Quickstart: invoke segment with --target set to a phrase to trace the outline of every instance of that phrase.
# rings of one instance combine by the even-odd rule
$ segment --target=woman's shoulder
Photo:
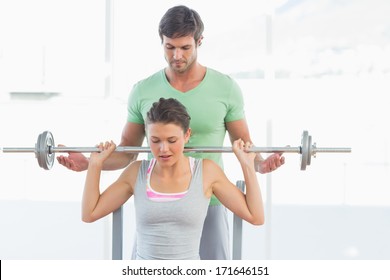
[[[138,174],[138,169],[139,171],[141,164],[146,160],[138,160],[131,162],[126,168],[124,172],[126,173],[130,173],[137,172]]]
[[[209,159],[205,159],[207,158],[203,159],[202,160],[203,168],[207,170],[212,170],[219,169],[219,167],[213,160]]]

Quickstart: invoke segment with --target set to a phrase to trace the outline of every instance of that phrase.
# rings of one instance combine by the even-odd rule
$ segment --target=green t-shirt
[[[238,120],[244,119],[244,107],[242,93],[237,83],[230,77],[207,67],[206,75],[200,84],[193,89],[184,93],[177,90],[170,85],[166,77],[163,69],[134,85],[128,100],[128,122],[144,124],[146,119],[146,115],[154,102],[158,101],[160,97],[169,98],[174,98],[181,102],[187,109],[191,117],[190,125],[192,132],[191,137],[187,145],[188,147],[207,146],[213,146],[222,147],[226,133],[226,128],[225,123]],[[212,159],[223,168],[222,156],[221,153],[188,153],[188,155],[197,158],[205,158]],[[215,204],[216,200],[212,199],[211,204]]]

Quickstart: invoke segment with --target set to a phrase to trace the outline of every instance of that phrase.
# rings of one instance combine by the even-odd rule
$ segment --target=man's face
[[[178,73],[182,73],[186,72],[197,59],[197,46],[193,36],[188,36],[176,38],[172,39],[165,36],[163,36],[163,42],[164,54],[165,58],[168,63],[171,70]]]

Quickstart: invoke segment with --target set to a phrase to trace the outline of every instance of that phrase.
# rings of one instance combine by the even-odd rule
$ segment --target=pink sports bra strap
[[[188,191],[188,190],[178,193],[161,193],[154,190],[153,189],[150,184],[150,180],[153,168],[154,168],[156,161],[155,157],[154,159],[153,157],[150,161],[147,171],[146,178],[147,185],[146,187],[147,195],[150,200],[161,202],[172,201],[180,199],[185,196]],[[195,159],[191,157],[189,157],[189,161],[191,173],[193,176],[194,172],[194,169]]]

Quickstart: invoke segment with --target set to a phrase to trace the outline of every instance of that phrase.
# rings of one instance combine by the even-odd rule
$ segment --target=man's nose
[[[182,58],[182,50],[178,48],[174,50],[174,56],[173,56],[175,60],[178,60]]]

